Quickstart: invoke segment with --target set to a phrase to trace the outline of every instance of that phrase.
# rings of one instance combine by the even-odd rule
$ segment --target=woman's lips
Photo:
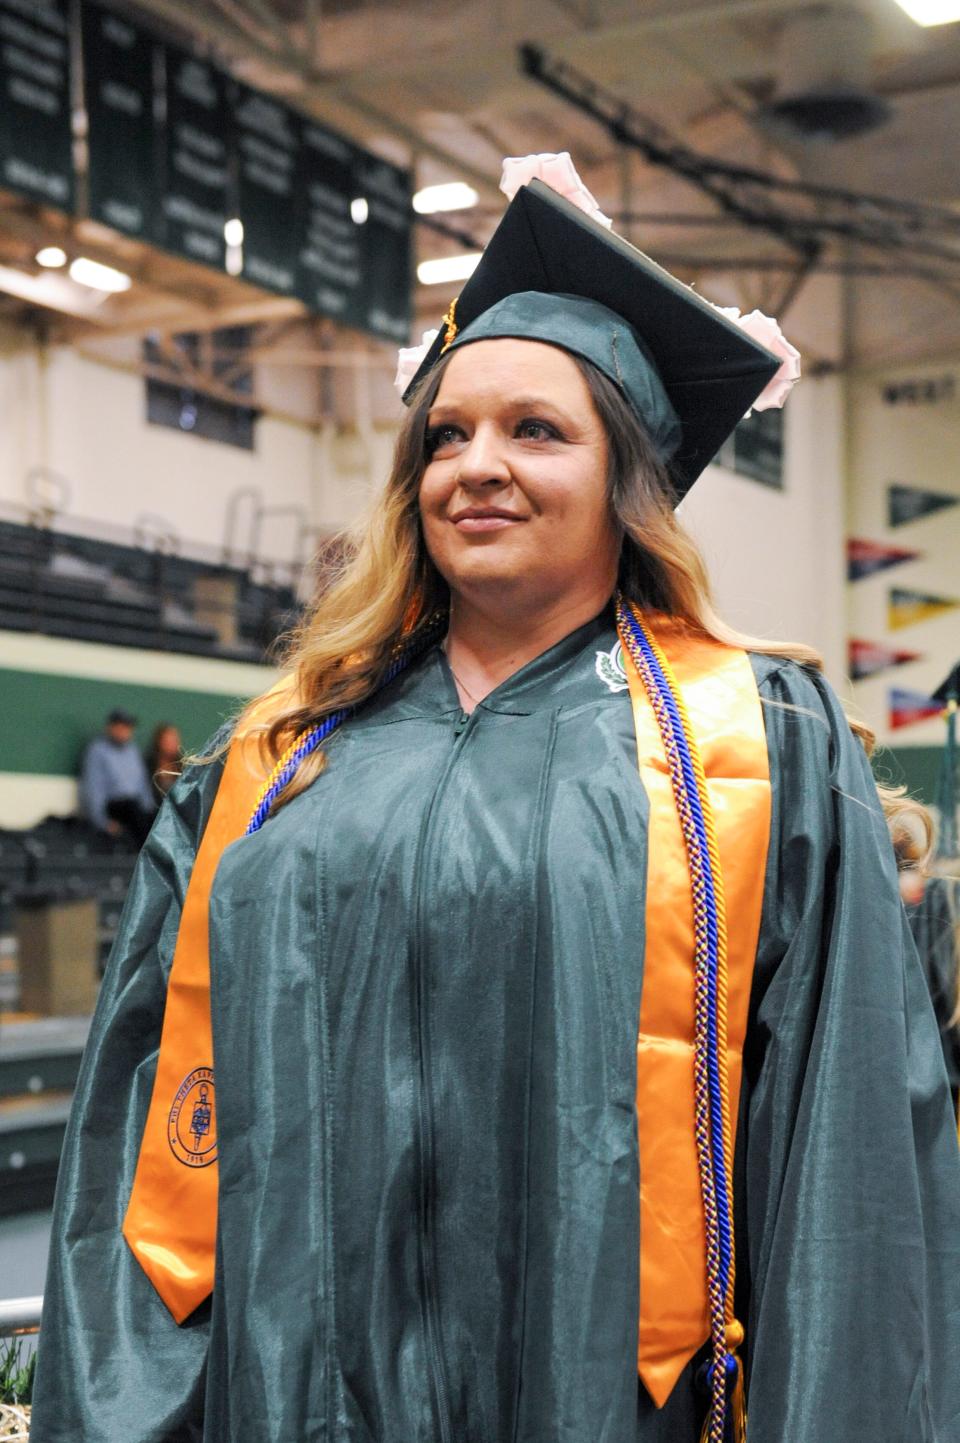
[[[525,518],[501,513],[488,513],[486,514],[467,514],[452,518],[456,528],[462,532],[473,533],[491,532],[505,528],[520,522]]]

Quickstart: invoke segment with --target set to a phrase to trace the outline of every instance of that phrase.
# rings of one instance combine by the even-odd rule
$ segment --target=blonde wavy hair
[[[337,709],[356,706],[377,692],[401,638],[411,638],[449,605],[449,590],[426,551],[417,498],[427,459],[427,420],[450,358],[446,358],[425,378],[400,429],[388,483],[365,518],[347,535],[340,559],[284,648],[283,659],[293,684],[266,721],[259,721],[255,702],[241,716],[239,726],[244,733],[259,732],[266,757],[273,762],[300,731]],[[622,536],[618,585],[631,602],[684,621],[693,631],[747,650],[789,658],[814,669],[822,669],[822,658],[808,645],[750,637],[727,625],[715,612],[703,557],[676,517],[669,474],[654,453],[642,425],[618,388],[590,363],[573,356],[585,380],[609,441],[608,490],[612,515]],[[929,830],[929,819],[921,805],[906,798],[901,789],[879,788],[889,822],[909,811]],[[321,748],[304,762],[282,796],[285,802],[311,784],[326,762]],[[852,719],[849,724],[870,755],[874,745],[873,733]]]

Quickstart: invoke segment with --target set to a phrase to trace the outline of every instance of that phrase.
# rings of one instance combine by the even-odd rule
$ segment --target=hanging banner
[[[308,121],[302,125],[301,170],[297,180],[298,213],[293,223],[298,246],[296,292],[309,308],[358,328],[362,323],[364,282],[360,227],[352,215],[351,200],[354,195],[354,173],[357,151],[351,142],[317,124]]]
[[[215,66],[171,46],[164,46],[167,115],[164,136],[166,189],[163,201],[164,229],[163,245],[178,254],[223,269],[225,264],[225,224],[230,215],[230,125],[224,76]]]
[[[942,704],[926,694],[899,688],[890,688],[889,693],[889,724],[891,731],[942,715],[943,710]]]
[[[917,559],[922,553],[859,538],[849,538],[847,544],[848,580],[853,582],[907,561]]]
[[[363,305],[360,321],[362,329],[397,343],[405,344],[411,324],[412,260],[411,203],[412,179],[411,174],[375,156],[360,152],[355,162],[354,181],[359,208],[357,216],[363,215],[361,251],[365,277]]]
[[[408,337],[411,319],[412,179],[409,173],[364,151],[345,138],[313,122],[305,121],[301,128],[300,166],[292,225],[297,247],[296,294],[312,309],[377,336],[397,342]]]
[[[922,654],[911,651],[894,649],[882,644],[854,638],[848,640],[848,668],[851,679],[855,681],[864,679],[889,668],[922,659]]]
[[[67,0],[0,0],[0,185],[39,202],[70,212],[74,203],[69,62],[70,44]]]
[[[158,140],[154,114],[154,67],[155,45],[150,34],[102,6],[87,3],[82,12],[84,94],[88,121],[89,153],[88,187],[90,216],[126,234],[147,240],[156,239],[159,202],[155,177],[158,171]]]
[[[893,630],[916,624],[948,612],[960,606],[959,600],[906,589],[892,588],[888,595],[888,629]]]
[[[242,224],[242,275],[253,283],[285,295],[293,294],[296,279],[297,239],[294,223],[300,154],[300,117],[281,103],[243,85],[235,84],[231,91],[232,120],[237,159],[237,216]]]
[[[915,521],[925,516],[960,504],[960,496],[955,496],[944,493],[892,482],[887,489],[887,502],[888,524],[892,529]]]
[[[777,409],[761,412],[754,411],[739,424],[724,443],[714,459],[716,464],[774,489],[784,490],[783,449],[783,413]]]

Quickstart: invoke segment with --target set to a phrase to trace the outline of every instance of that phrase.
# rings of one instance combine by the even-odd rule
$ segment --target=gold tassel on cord
[[[443,342],[441,356],[457,337],[459,329],[456,319],[456,308],[459,297],[455,297],[451,302],[443,319],[444,333]]]
[[[732,1443],[746,1443],[747,1418],[742,1364],[739,1358],[736,1358],[736,1376],[730,1395],[729,1409],[732,1438]]]

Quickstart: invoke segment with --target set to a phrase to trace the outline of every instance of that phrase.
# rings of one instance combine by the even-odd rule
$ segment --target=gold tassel
[[[443,343],[440,354],[442,355],[455,339],[459,328],[456,321],[456,308],[459,297],[455,297],[451,302],[443,319],[444,331]]]
[[[746,1443],[747,1418],[742,1365],[740,1359],[736,1357],[736,1377],[730,1394],[729,1409],[732,1443]]]

